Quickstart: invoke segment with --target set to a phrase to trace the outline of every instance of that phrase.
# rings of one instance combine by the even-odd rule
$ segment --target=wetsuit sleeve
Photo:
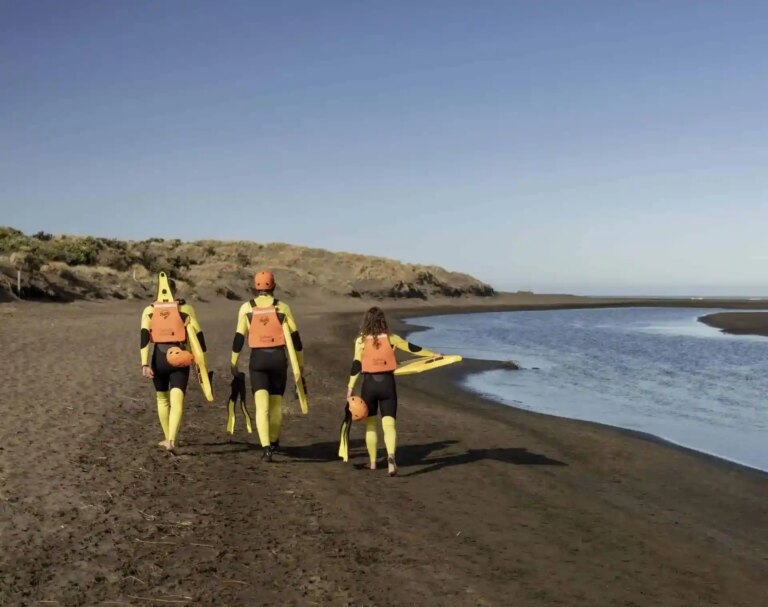
[[[350,373],[350,377],[348,383],[348,389],[353,390],[362,368],[361,362],[363,349],[363,343],[362,339],[358,338],[355,341],[354,357]]]
[[[282,302],[279,302],[277,307],[280,312],[284,314],[286,322],[288,325],[294,347],[300,367],[303,369],[304,365],[304,357],[303,346],[296,322],[289,305]]]
[[[150,331],[149,331],[151,322],[152,306],[147,306],[143,311],[141,319],[140,342],[140,353],[142,366],[148,366],[150,363]]]
[[[399,336],[391,333],[389,337],[391,346],[419,357],[425,357],[425,358],[437,356],[437,353],[431,351],[409,342]]]
[[[248,320],[247,315],[250,308],[249,304],[246,302],[241,307],[238,314],[238,319],[232,349],[230,362],[233,367],[237,365],[240,354],[245,342],[245,337],[248,331]]]

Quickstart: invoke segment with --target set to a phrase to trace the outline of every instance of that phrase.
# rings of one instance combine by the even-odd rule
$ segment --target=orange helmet
[[[167,360],[170,365],[176,367],[190,367],[194,362],[194,355],[190,352],[175,346],[168,349],[166,356]]]
[[[256,290],[261,291],[271,291],[275,289],[275,281],[274,276],[271,271],[262,270],[264,271],[257,272],[254,277],[254,282]]]
[[[368,408],[366,403],[359,397],[353,396],[348,399],[348,405],[353,421],[359,421],[368,417]]]

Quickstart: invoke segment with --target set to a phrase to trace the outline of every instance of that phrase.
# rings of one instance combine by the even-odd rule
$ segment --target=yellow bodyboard
[[[200,385],[204,395],[207,401],[212,402],[214,399],[210,377],[208,372],[204,353],[195,332],[193,328],[187,325],[187,340],[189,348],[195,359],[195,364]]]
[[[302,413],[307,415],[308,411],[308,401],[301,374],[301,370],[288,325],[284,322],[282,326],[286,344],[285,346],[287,351],[292,369]]]
[[[445,355],[443,356],[425,358],[421,358],[409,361],[402,364],[394,371],[394,375],[399,376],[421,373],[427,371],[452,364],[457,363],[462,361],[462,357],[458,355]]]

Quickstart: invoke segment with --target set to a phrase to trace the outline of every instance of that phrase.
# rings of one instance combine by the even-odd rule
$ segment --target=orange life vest
[[[282,326],[275,307],[272,306],[264,308],[252,307],[252,318],[250,323],[248,339],[248,344],[250,348],[268,348],[286,346],[285,338]]]
[[[185,325],[180,313],[178,302],[155,302],[153,305],[153,311],[150,323],[150,338],[153,343],[180,343],[186,341],[186,330]]]
[[[394,371],[397,367],[397,363],[394,351],[389,341],[387,333],[377,336],[378,344],[374,340],[374,336],[365,336],[362,354],[362,371],[366,373],[377,373]]]

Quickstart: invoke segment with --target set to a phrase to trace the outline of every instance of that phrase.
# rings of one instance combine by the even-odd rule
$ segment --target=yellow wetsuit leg
[[[270,435],[269,394],[267,390],[259,390],[254,393],[256,416],[256,424],[260,442],[262,447],[270,447]]]
[[[170,393],[166,390],[165,392],[156,392],[158,414],[165,440],[169,440],[169,427],[170,405]]]
[[[171,442],[175,441],[180,427],[183,411],[184,391],[179,388],[173,388],[170,392],[170,405],[169,428],[169,433],[168,438]]]
[[[382,425],[387,452],[389,456],[394,456],[396,451],[396,440],[397,436],[396,429],[396,421],[394,417],[388,416],[384,416],[382,419]]]
[[[282,405],[283,401],[283,397],[279,395],[269,395],[269,435],[270,443],[276,443],[279,439],[283,416]]]
[[[365,441],[370,461],[373,465],[376,461],[377,449],[377,444],[378,436],[377,438],[376,418],[368,417],[366,420]]]

